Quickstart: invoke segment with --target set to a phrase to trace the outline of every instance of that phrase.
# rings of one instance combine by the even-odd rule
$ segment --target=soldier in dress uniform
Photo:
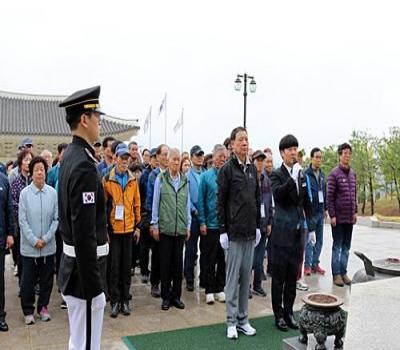
[[[104,191],[100,175],[97,169],[97,163],[94,149],[91,145],[99,139],[101,111],[99,105],[100,85],[76,92],[64,100],[59,106],[65,108],[66,118],[73,136],[72,142],[66,150],[60,165],[58,189],[59,217],[59,229],[63,242],[63,250],[58,279],[62,295],[67,304],[70,329],[69,349],[100,349],[101,335],[104,311],[106,303],[103,279],[105,272],[108,250],[106,222],[106,209],[104,199]]]

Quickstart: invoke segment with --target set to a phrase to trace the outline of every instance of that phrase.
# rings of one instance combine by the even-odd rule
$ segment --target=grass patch
[[[226,338],[226,325],[225,323],[161,332],[123,337],[124,343],[132,350],[154,350],[158,349],[185,350],[205,350],[209,349],[216,350],[250,350],[267,349],[271,350],[278,349],[282,349],[282,341],[284,339],[299,335],[299,331],[291,330],[287,332],[282,332],[277,329],[274,324],[274,315],[251,319],[251,325],[257,329],[257,335],[249,337],[239,332],[239,339],[235,340],[230,340]]]

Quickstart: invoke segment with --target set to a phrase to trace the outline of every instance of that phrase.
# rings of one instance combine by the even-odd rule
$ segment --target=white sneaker
[[[243,333],[248,336],[254,336],[256,333],[256,329],[252,327],[249,323],[245,323],[247,324],[237,326],[237,330]]]
[[[307,291],[309,289],[308,285],[299,281],[297,281],[296,284],[296,289],[302,291]]]
[[[221,293],[216,293],[215,295],[215,299],[220,302],[223,303],[225,302],[225,293],[223,292],[219,292]]]
[[[215,301],[214,296],[212,293],[208,293],[207,295],[206,293],[206,303],[209,304],[214,304]]]
[[[14,274],[13,272],[14,276],[16,276],[18,275],[18,267],[16,264],[14,268]]]
[[[227,329],[227,338],[230,339],[237,339],[238,337],[238,335],[237,331],[236,326],[229,326]]]
[[[26,315],[25,318],[25,323],[26,325],[30,325],[35,324],[35,320],[33,315]]]

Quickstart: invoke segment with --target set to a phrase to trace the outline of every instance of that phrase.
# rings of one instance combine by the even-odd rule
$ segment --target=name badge
[[[116,206],[115,215],[115,220],[123,220],[124,218],[124,206],[122,205],[118,205]]]
[[[318,192],[319,203],[324,203],[324,199],[323,192],[324,191],[320,190]]]
[[[265,208],[263,204],[261,204],[261,209],[260,207],[261,211],[261,218],[265,218]]]

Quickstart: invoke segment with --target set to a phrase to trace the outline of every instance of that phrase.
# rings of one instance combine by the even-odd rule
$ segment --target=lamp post
[[[243,125],[245,129],[246,127],[246,116],[247,96],[247,79],[251,79],[250,83],[249,84],[249,89],[252,94],[256,91],[256,83],[253,76],[249,76],[246,72],[243,76],[238,74],[236,79],[235,82],[234,87],[236,91],[240,91],[241,89],[242,83],[241,78],[245,79],[244,80],[244,89],[243,93],[244,99],[244,114]]]

